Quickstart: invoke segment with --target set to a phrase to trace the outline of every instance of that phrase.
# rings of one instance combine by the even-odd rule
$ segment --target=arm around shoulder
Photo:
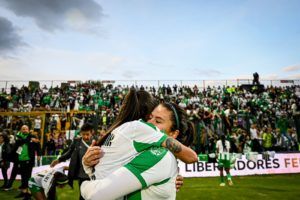
[[[188,163],[193,163],[198,161],[198,158],[196,152],[190,148],[182,144],[178,141],[175,139],[171,137],[168,137],[162,144],[162,146],[166,148],[172,152],[176,157],[185,163],[190,164]]]

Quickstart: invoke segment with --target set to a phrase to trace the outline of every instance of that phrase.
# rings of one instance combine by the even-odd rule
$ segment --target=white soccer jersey
[[[165,155],[152,155],[155,157],[163,156],[162,159],[155,163],[156,159],[150,158],[153,156],[147,155],[148,159],[140,159],[141,161],[148,162],[148,169],[145,168],[146,164],[143,164],[145,171],[139,173],[135,170],[131,170],[140,181],[144,189],[139,191],[134,192],[134,193],[127,196],[127,200],[154,200],[152,199],[161,200],[176,200],[176,190],[175,183],[177,175],[178,170],[177,161],[173,154],[168,151]],[[133,161],[125,166],[129,169],[127,165],[137,166],[139,165]],[[145,181],[145,185],[143,185],[143,180]],[[149,153],[146,150],[145,154]],[[140,156],[143,157],[143,155]]]
[[[140,120],[126,123],[114,130],[101,148],[104,152],[104,156],[95,168],[96,181],[92,181],[84,182],[81,187],[81,194],[86,199],[97,199],[100,194],[102,199],[114,199],[119,198],[125,194],[130,194],[124,199],[141,199],[145,200],[156,199],[163,199],[174,200],[176,196],[175,182],[177,174],[177,161],[173,154],[166,149],[161,147],[161,143],[165,140],[167,136],[159,131],[156,127]],[[131,194],[128,193],[139,190]]]
[[[153,125],[140,120],[130,122],[126,123],[113,130],[110,136],[106,139],[105,143],[101,147],[104,153],[104,157],[101,159],[100,163],[95,166],[95,174],[96,179],[102,179],[112,172],[128,163],[141,152],[150,147],[160,147],[162,143],[167,137],[164,133],[161,132]]]
[[[53,182],[54,175],[57,171],[58,172],[64,173],[63,168],[64,170],[64,166],[57,168],[51,168],[47,170],[45,170],[33,175],[32,179],[34,180],[29,180],[29,185],[34,185],[38,187],[43,188],[46,196],[47,196],[49,189],[50,189]]]
[[[225,143],[226,149],[224,148],[223,147],[222,141],[220,140],[218,140],[216,144],[216,148],[218,151],[218,159],[222,159],[229,160],[230,158],[230,153],[229,155],[230,147],[230,142],[226,140],[225,139]]]
[[[216,148],[218,149],[218,153],[222,153],[229,152],[230,148],[230,144],[229,141],[225,140],[226,151],[223,147],[223,145],[221,140],[218,140],[216,144]]]
[[[144,151],[139,155],[126,165],[113,172],[106,177],[100,180],[88,181],[83,182],[81,186],[81,195],[87,200],[97,200],[100,196],[102,200],[122,199],[131,200],[151,200],[155,199],[168,200],[176,200],[176,193],[175,182],[177,174],[177,161],[172,153],[163,148],[153,148],[153,149]],[[130,194],[123,198],[122,198],[125,194]]]
[[[176,189],[175,184],[177,175],[176,175],[172,177],[168,180],[168,181],[159,185],[155,185],[155,184],[145,189],[141,190],[141,200],[154,200],[152,199],[159,200],[175,200],[176,198]],[[127,200],[131,200],[130,198]]]

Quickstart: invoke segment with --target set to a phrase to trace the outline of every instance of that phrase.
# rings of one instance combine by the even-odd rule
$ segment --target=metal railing
[[[178,86],[188,86],[192,87],[196,85],[199,89],[203,89],[208,87],[208,86],[212,87],[225,86],[239,86],[243,84],[252,84],[252,79],[232,79],[230,80],[108,80],[91,80],[93,81],[97,81],[105,83],[111,83],[116,86],[118,85],[123,86],[130,86],[135,85],[140,86],[142,85],[146,87],[159,87],[165,85],[165,86],[169,85],[172,86],[176,84]],[[8,94],[12,85],[20,89],[23,85],[28,86],[31,80],[0,80],[0,91],[6,91]],[[268,80],[260,79],[260,83],[266,86],[285,86],[300,85],[300,80]],[[40,89],[46,84],[47,88],[54,87],[61,87],[61,84],[70,82],[77,83],[84,83],[84,81],[56,80],[33,80],[40,82]]]

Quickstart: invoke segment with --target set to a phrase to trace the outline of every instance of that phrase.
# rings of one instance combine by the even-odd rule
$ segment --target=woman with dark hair
[[[174,136],[178,141],[187,146],[191,145],[194,139],[195,131],[194,125],[190,120],[189,122],[188,117],[185,110],[179,107],[177,104],[164,102],[164,103],[159,104],[154,110],[151,115],[151,119],[147,122],[149,122],[155,125],[161,130],[165,131],[170,137]],[[167,124],[164,125],[164,127],[170,127],[168,130],[164,129],[159,125],[162,123],[159,119],[160,116],[160,119],[162,114],[164,114],[166,118],[164,119],[168,119],[167,115],[171,115],[170,116],[169,120],[165,120]],[[159,115],[157,119],[153,119],[156,113]]]
[[[230,186],[233,185],[233,184],[230,172],[230,167],[231,163],[230,158],[231,160],[230,149],[230,142],[225,139],[225,135],[221,135],[219,140],[217,141],[216,146],[216,153],[218,156],[218,168],[220,172],[220,176],[221,180],[220,186],[225,186],[223,170],[225,169],[227,175],[227,179],[228,183]]]
[[[98,145],[103,147],[108,146],[109,142],[120,132],[121,134],[125,128],[129,131],[127,134],[138,138],[132,138],[137,144],[139,139],[141,139],[143,144],[141,146],[142,150],[139,148],[139,152],[148,148],[152,146],[164,147],[168,149],[174,153],[176,157],[187,163],[191,163],[197,161],[197,156],[195,152],[191,149],[183,145],[172,137],[168,137],[163,133],[157,130],[153,129],[153,128],[149,130],[149,126],[152,127],[152,124],[145,123],[149,118],[153,110],[158,104],[157,100],[152,97],[149,93],[144,90],[137,91],[134,89],[130,89],[129,93],[127,94],[121,107],[120,112],[115,121],[112,125],[108,130],[105,136],[98,141]],[[132,128],[138,129],[137,125],[143,130],[144,127],[147,127],[149,132],[142,132],[137,135],[130,133],[133,132]],[[111,134],[117,128],[123,129],[116,134]],[[128,127],[124,126],[125,123],[129,123],[127,125]],[[176,151],[175,147],[181,151]],[[128,126],[133,125],[133,127]],[[185,132],[180,132],[183,134]],[[149,144],[146,142],[150,142]]]
[[[32,177],[29,180],[29,189],[31,193],[32,196],[37,200],[53,200],[57,199],[56,192],[56,187],[60,187],[61,188],[68,184],[68,178],[66,174],[63,172],[68,168],[66,167],[61,167],[59,168],[46,170],[36,174]],[[26,198],[29,199],[31,198]]]
[[[7,169],[8,169],[10,164],[9,159],[9,157],[11,153],[11,147],[9,141],[9,139],[7,135],[3,133],[0,133],[0,167],[1,169],[4,182],[3,186],[0,187],[3,188],[7,187],[8,181]]]
[[[100,163],[95,168],[95,172],[93,175],[97,180],[94,181],[84,182],[81,188],[82,194],[86,199],[97,199],[101,193],[101,198],[108,199],[115,199],[135,191],[137,192],[128,196],[129,199],[137,195],[141,196],[144,199],[175,199],[176,195],[175,186],[175,180],[177,173],[177,162],[173,154],[188,164],[198,160],[196,153],[173,138],[180,137],[183,143],[188,145],[193,141],[194,129],[193,125],[187,121],[187,114],[175,104],[165,103],[158,106],[152,113],[150,117],[149,123],[139,120],[113,126],[112,130],[101,148],[104,153]],[[83,162],[88,165],[98,161],[91,159],[100,157],[96,154],[90,153],[98,149],[94,149],[87,152],[85,157],[83,158]],[[150,96],[140,102],[141,96],[135,95],[133,100],[137,100],[136,108],[149,101],[149,98],[153,98],[146,92],[142,91]],[[158,128],[168,133],[169,137],[165,135],[160,136],[162,133],[158,131]],[[153,184],[165,181],[165,183],[158,186],[152,186]],[[129,102],[127,97],[123,105],[126,107]],[[148,109],[148,112],[143,112],[149,116],[152,109]],[[85,171],[90,175],[91,168]],[[132,95],[135,91],[130,91],[128,95]],[[156,189],[152,187],[161,187],[160,191]],[[119,115],[121,115],[124,108],[123,106]],[[166,147],[169,151],[160,146]],[[138,114],[136,117],[141,118]],[[127,116],[131,116],[129,112]],[[133,106],[132,109],[137,109]],[[132,112],[136,114],[139,112]],[[153,124],[158,126],[157,128]],[[149,188],[142,190],[147,187]]]

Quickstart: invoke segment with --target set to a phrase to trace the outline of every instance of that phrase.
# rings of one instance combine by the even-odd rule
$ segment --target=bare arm
[[[161,145],[171,151],[174,155],[182,161],[188,164],[191,163],[197,162],[198,160],[197,153],[190,148],[182,144],[178,141],[175,139],[171,137],[168,137]]]
[[[84,181],[81,186],[80,188],[81,194],[86,200],[97,200],[101,197],[101,200],[106,200],[117,199],[123,196],[131,193],[137,190],[138,190],[142,189],[142,185],[138,179],[128,170],[124,167],[121,167],[104,178],[100,180]]]
[[[75,148],[76,139],[74,139],[69,148],[67,152],[62,155],[59,159],[53,160],[51,164],[50,163],[50,167],[54,167],[55,166],[61,162],[63,162],[71,158],[73,152]]]

